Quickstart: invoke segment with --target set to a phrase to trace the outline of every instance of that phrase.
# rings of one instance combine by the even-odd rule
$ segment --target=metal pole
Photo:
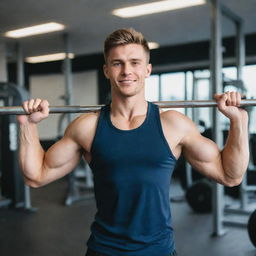
[[[245,64],[245,42],[244,29],[244,25],[242,20],[235,22],[236,28],[236,41],[235,48],[236,58],[237,76],[237,80],[243,80],[243,68]],[[248,194],[246,190],[247,184],[247,173],[245,173],[242,183],[240,187],[240,193],[241,207],[242,211],[247,209],[248,198]]]
[[[185,74],[184,87],[184,98],[186,102],[188,99],[188,72],[183,73]],[[189,109],[185,108],[185,115],[188,115],[188,110]]]
[[[242,80],[243,78],[243,68],[245,64],[245,54],[246,56],[245,49],[245,41],[244,30],[244,26],[243,21],[241,21],[235,23],[236,27],[236,37],[235,48],[236,58],[237,76],[237,80]]]
[[[69,35],[65,33],[63,37],[65,46],[65,53],[66,55],[64,61],[64,66],[65,84],[65,101],[67,105],[72,105],[73,99],[72,89],[73,85],[72,80],[72,65],[71,60],[69,57],[69,53],[71,52],[70,39]],[[72,115],[70,114],[67,115],[68,122],[69,124],[72,120]]]
[[[24,208],[27,209],[32,209],[31,200],[30,191],[30,187],[28,185],[24,185],[24,199],[25,197],[24,204]]]
[[[218,106],[217,105],[216,101],[212,100],[199,100],[195,101],[191,100],[192,101],[171,101],[153,102],[161,108],[198,108],[209,107],[213,108]],[[83,113],[96,112],[100,110],[103,105],[71,105],[69,106],[50,106],[49,109],[50,114],[67,113]],[[0,115],[22,115],[26,114],[21,106],[7,106],[3,107],[0,107]],[[242,100],[240,106],[243,107],[251,107],[256,106],[256,99],[248,99],[246,100]]]
[[[162,99],[162,82],[161,75],[159,75],[159,81],[158,86],[159,84],[158,88],[159,92],[159,98],[158,96],[160,102]]]
[[[223,63],[222,56],[222,41],[221,18],[221,9],[219,0],[211,0],[211,29],[212,33],[211,44],[211,81],[214,94],[215,93],[222,93],[222,67]],[[213,187],[213,235],[218,236],[223,235],[225,232],[223,228],[223,212],[224,208],[223,195],[223,186],[215,183]],[[221,149],[223,142],[220,120],[219,112],[215,108],[213,111],[213,139]]]
[[[63,40],[64,38],[65,52],[64,68],[65,80],[66,89],[65,92],[65,101],[67,105],[71,105],[73,101],[73,95],[72,90],[73,92],[72,73],[72,65],[71,60],[69,56],[69,53],[71,53],[71,49],[70,38],[68,34],[64,32]],[[65,202],[66,205],[71,205],[74,200],[78,195],[78,193],[77,189],[75,185],[75,176],[74,172],[73,172],[68,175],[68,194],[66,199]],[[69,124],[72,120],[72,114],[69,112],[67,115],[67,120]]]
[[[17,42],[16,46],[17,54],[17,82],[18,86],[23,87],[24,87],[24,64],[23,51],[22,46],[20,42]]]
[[[193,182],[192,177],[192,168],[190,164],[189,165],[188,161],[185,161],[185,171],[186,175],[187,187],[193,186],[192,185]],[[188,72],[186,72],[185,74],[184,89],[185,93],[184,97],[186,102],[188,99]],[[185,108],[185,115],[189,116],[188,109],[188,108]]]
[[[195,76],[194,71],[193,74],[193,80],[192,95],[192,100],[197,100],[198,98],[198,80]],[[199,119],[198,117],[199,113],[197,109],[192,109],[192,119],[197,126],[199,123]]]
[[[7,82],[8,78],[7,71],[7,64],[6,51],[6,47],[5,43],[4,43],[0,41],[0,81],[3,82]]]
[[[20,42],[17,42],[16,46],[17,56],[17,86],[24,88],[25,84],[24,73],[25,73],[24,68],[24,61],[23,50],[22,46]],[[28,185],[24,184],[24,208],[28,210],[31,210],[32,208],[31,203],[30,188]]]

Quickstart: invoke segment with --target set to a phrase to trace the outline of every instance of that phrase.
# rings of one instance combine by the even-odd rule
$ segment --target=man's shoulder
[[[100,111],[95,111],[97,112],[92,112],[83,114],[79,116],[74,120],[76,124],[85,123],[90,122],[88,123],[93,122],[94,122],[98,120],[100,113]]]
[[[168,111],[164,111],[160,112],[160,114],[161,122],[167,125],[177,129],[181,131],[187,132],[190,128],[194,127],[194,122],[193,124],[192,120],[182,113],[178,111],[174,110],[166,110]]]
[[[66,131],[71,137],[75,137],[86,136],[95,132],[97,125],[100,113],[100,111],[96,112],[95,112],[83,114],[81,115],[71,122]]]
[[[178,111],[174,110],[164,110],[166,111],[160,110],[160,115],[161,119],[168,121],[168,120],[171,121],[175,119],[177,121],[179,121],[187,119],[187,117],[185,115]]]

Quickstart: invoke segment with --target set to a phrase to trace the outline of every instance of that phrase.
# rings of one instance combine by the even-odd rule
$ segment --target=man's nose
[[[122,73],[123,75],[127,75],[131,74],[131,66],[128,64],[124,64],[123,66]]]

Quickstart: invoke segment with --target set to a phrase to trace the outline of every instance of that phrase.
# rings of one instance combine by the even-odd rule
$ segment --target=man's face
[[[142,46],[138,44],[127,44],[118,46],[111,49],[107,58],[106,64],[104,66],[104,71],[105,75],[110,81],[112,88],[112,93],[116,93],[125,97],[130,97],[141,93],[144,95],[145,78],[149,77],[152,69],[151,64],[148,64],[148,58],[146,53]]]

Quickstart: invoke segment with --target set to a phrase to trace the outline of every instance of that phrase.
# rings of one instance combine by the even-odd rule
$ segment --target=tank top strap
[[[111,103],[107,104],[101,108],[101,118],[106,118],[109,114],[110,116],[110,104]]]
[[[155,104],[151,102],[148,102],[149,106],[148,107],[148,124],[151,129],[152,129],[152,125],[154,129],[158,129],[160,124],[160,118],[159,107]]]
[[[108,119],[108,117],[110,114],[110,104],[106,104],[105,106],[101,107],[99,118],[98,123],[98,125],[96,126],[100,127],[105,124]]]

